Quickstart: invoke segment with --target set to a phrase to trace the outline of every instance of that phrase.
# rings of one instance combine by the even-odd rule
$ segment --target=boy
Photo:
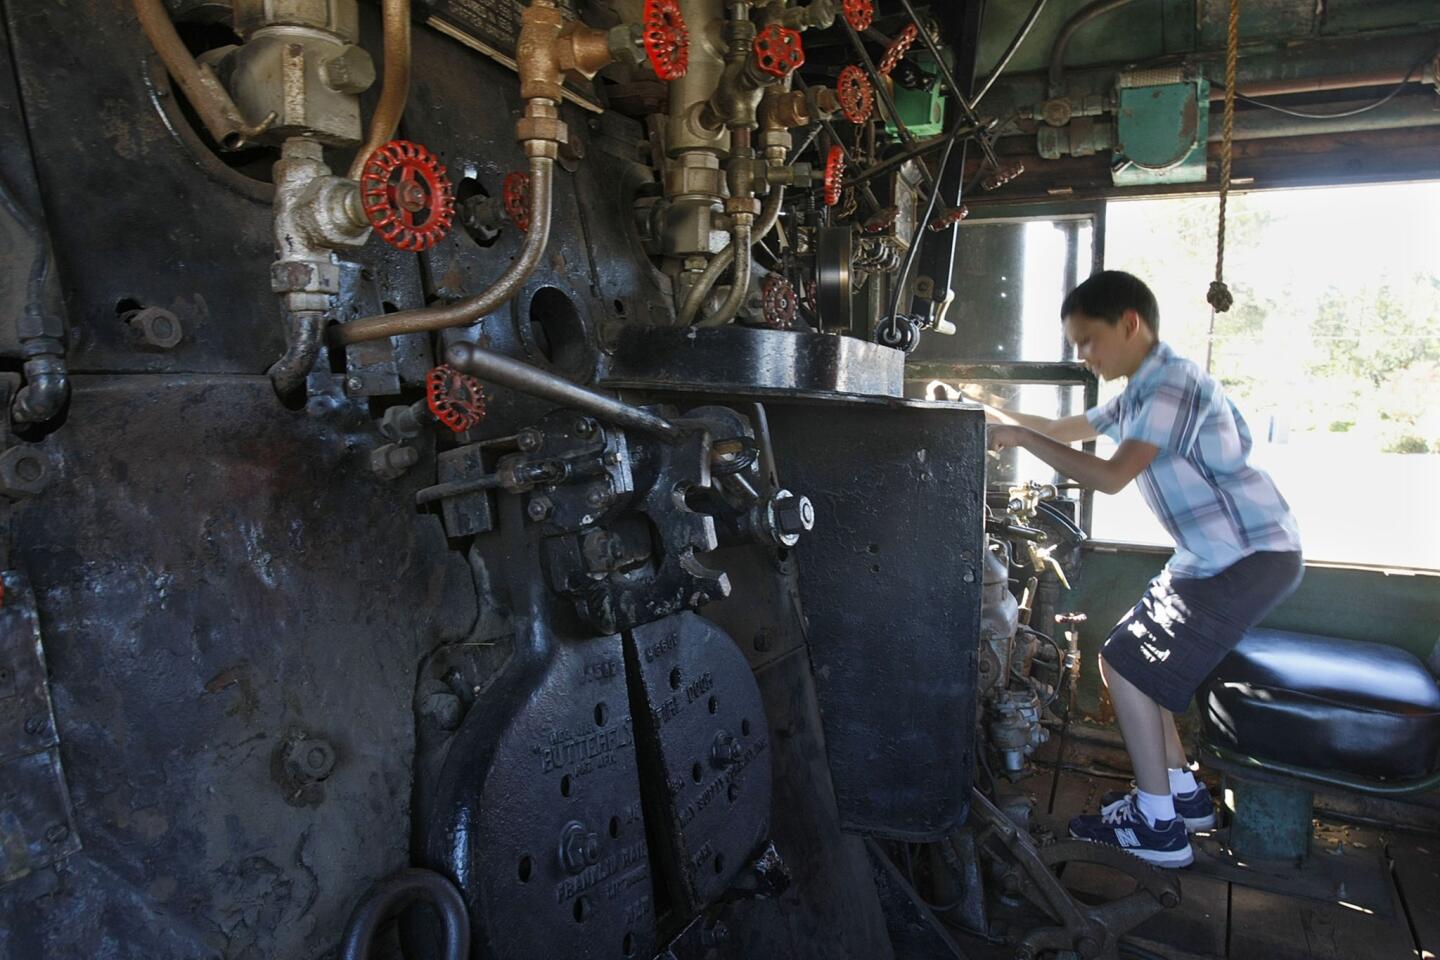
[[[1083,414],[1055,419],[991,410],[990,448],[1021,447],[1081,484],[1112,494],[1137,480],[1148,505],[1176,541],[1176,551],[1144,596],[1112,631],[1101,649],[1101,667],[1135,772],[1136,789],[1104,798],[1100,813],[1071,820],[1071,836],[1115,845],[1160,866],[1183,867],[1194,861],[1187,831],[1215,825],[1213,801],[1189,768],[1172,714],[1185,710],[1198,687],[1248,630],[1297,587],[1303,572],[1297,526],[1287,504],[1268,475],[1248,465],[1251,438],[1244,419],[1210,376],[1158,339],[1158,307],[1152,291],[1136,277],[1120,271],[1103,271],[1087,279],[1066,296],[1061,311],[1065,334],[1086,366],[1103,379],[1129,378],[1121,395]],[[1108,461],[1069,446],[1104,433],[1120,444]]]

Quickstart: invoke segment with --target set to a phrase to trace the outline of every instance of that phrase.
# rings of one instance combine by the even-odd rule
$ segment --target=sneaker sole
[[[1102,844],[1116,849],[1156,866],[1174,869],[1187,867],[1194,863],[1194,855],[1192,846],[1187,843],[1186,847],[1180,850],[1172,851],[1159,851],[1125,847],[1112,844]],[[1093,839],[1073,837],[1092,843],[1103,843]]]

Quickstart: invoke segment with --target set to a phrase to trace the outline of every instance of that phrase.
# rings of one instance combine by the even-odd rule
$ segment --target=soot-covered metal
[[[263,0],[3,1],[0,86],[4,202],[0,345],[0,570],[0,958],[112,958],[883,958],[912,955],[927,923],[909,848],[966,833],[975,758],[985,516],[983,417],[978,405],[902,400],[905,352],[885,344],[949,331],[942,294],[911,300],[904,272],[920,239],[917,187],[937,178],[912,158],[850,183],[844,173],[914,139],[873,113],[916,11],[840,3],[726,5],[714,0],[453,3]],[[950,83],[931,61],[898,70],[903,84]],[[963,105],[945,135],[986,138]]]

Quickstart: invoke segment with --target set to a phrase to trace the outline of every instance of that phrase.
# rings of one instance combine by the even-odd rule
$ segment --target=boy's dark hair
[[[1158,338],[1159,312],[1155,295],[1145,283],[1130,273],[1116,270],[1106,270],[1094,274],[1074,288],[1064,299],[1060,312],[1062,320],[1077,311],[1091,317],[1104,320],[1113,325],[1119,323],[1125,310],[1134,309]]]

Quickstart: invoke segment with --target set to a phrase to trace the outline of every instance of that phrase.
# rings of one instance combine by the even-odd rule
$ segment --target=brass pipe
[[[748,293],[751,284],[753,259],[752,242],[752,224],[748,222],[737,222],[733,232],[731,246],[734,265],[730,290],[716,313],[700,320],[696,325],[703,327],[723,326],[734,318]]]
[[[407,104],[411,75],[411,0],[383,0],[383,49],[384,59],[382,92],[371,119],[368,138],[355,155],[348,172],[349,179],[358,181],[363,172],[366,161],[373,152],[394,137]]]
[[[719,278],[733,262],[737,244],[733,240],[715,255],[692,287],[683,302],[679,317],[679,325],[688,326],[694,323],[707,296]],[[778,219],[784,197],[784,186],[776,185],[772,190],[753,229],[749,230],[747,247],[759,242],[772,230]],[[707,318],[701,325],[716,325],[710,322],[713,318]],[[724,312],[723,308],[714,315],[720,317]]]
[[[449,305],[405,311],[362,319],[329,327],[331,344],[343,345],[381,339],[392,336],[433,331],[470,324],[492,312],[516,294],[537,266],[548,242],[551,226],[554,159],[543,156],[532,156],[529,161],[531,202],[529,227],[521,253],[498,280],[481,294]]]
[[[197,63],[178,34],[162,0],[132,0],[140,27],[216,143],[224,150],[236,150],[263,134],[275,122],[276,114],[272,112],[258,124],[248,123],[220,81],[210,69]]]
[[[715,256],[692,288],[683,305],[680,317],[682,325],[688,325],[693,322],[710,290],[733,261],[736,247],[733,240]],[[773,187],[759,218],[749,236],[749,242],[752,246],[765,238],[777,222],[784,196],[784,186],[778,185]]]

